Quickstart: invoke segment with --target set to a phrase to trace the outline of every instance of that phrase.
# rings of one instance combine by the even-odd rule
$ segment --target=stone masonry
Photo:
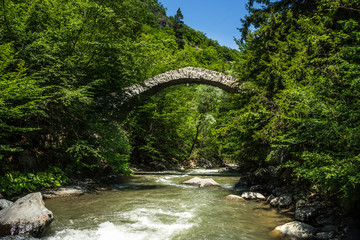
[[[134,85],[124,89],[126,95],[130,98],[134,96],[139,95],[146,93],[153,94],[163,89],[174,85],[192,83],[211,85],[222,89],[227,92],[236,92],[239,87],[239,83],[238,83],[236,78],[217,72],[205,69],[192,67],[188,67],[180,69],[169,71],[146,80],[143,83]]]

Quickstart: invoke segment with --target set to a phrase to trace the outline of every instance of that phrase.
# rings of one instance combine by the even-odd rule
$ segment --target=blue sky
[[[240,39],[240,32],[236,29],[242,26],[240,20],[247,14],[245,7],[247,0],[173,0],[159,0],[167,9],[167,16],[174,16],[178,8],[180,8],[183,14],[185,24],[206,34],[206,36],[214,40],[217,40],[220,44],[232,48],[239,49],[233,39],[235,37]]]

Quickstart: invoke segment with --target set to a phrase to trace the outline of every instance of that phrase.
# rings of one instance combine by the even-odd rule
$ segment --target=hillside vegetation
[[[220,46],[218,42],[184,24],[181,10],[174,16],[166,16],[164,7],[157,0],[91,1],[76,0],[60,1],[49,0],[21,1],[3,0],[0,14],[0,162],[0,192],[5,195],[62,185],[74,178],[92,177],[115,173],[130,174],[129,163],[137,167],[160,170],[193,164],[220,165],[225,161],[238,163],[243,169],[251,170],[271,164],[290,169],[294,176],[325,195],[355,201],[359,199],[360,165],[360,3],[356,0],[273,1],[263,0],[249,0],[247,4],[248,14],[239,25],[243,37],[237,40],[239,51]],[[206,68],[237,77],[244,84],[240,94],[226,94],[222,90],[207,86],[192,85],[167,88],[130,109],[120,106],[124,96],[122,89],[164,72],[188,66]]]
[[[122,125],[123,117],[127,113],[118,108],[123,96],[122,89],[166,71],[187,66],[200,67],[221,71],[228,69],[239,54],[236,50],[221,46],[215,41],[207,38],[204,34],[185,25],[181,12],[170,18],[165,15],[165,10],[161,4],[154,0],[96,1],[85,1],[81,0],[59,1],[52,0],[20,1],[6,0],[2,2],[0,14],[0,129],[0,174],[1,192],[6,195],[64,184],[71,178],[117,173],[130,173],[129,160],[133,148],[145,147],[148,143],[133,146],[134,142],[129,140],[136,132],[125,131]]]

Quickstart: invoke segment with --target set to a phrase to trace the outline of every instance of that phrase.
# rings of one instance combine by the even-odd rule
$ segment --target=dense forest
[[[356,200],[359,195],[360,167],[360,3],[356,0],[343,0],[287,1],[249,0],[247,4],[248,15],[238,25],[243,38],[236,40],[240,50],[229,49],[184,24],[181,10],[174,16],[166,16],[165,8],[156,0],[91,1],[75,0],[62,1],[46,0],[24,1],[2,0],[0,16],[0,174],[0,193],[7,195],[65,184],[75,178],[92,177],[115,173],[131,174],[130,166],[157,170],[196,165],[218,166],[225,162],[234,162],[249,170],[270,164],[291,169],[294,176],[316,187],[320,193],[335,194],[340,198]],[[164,72],[188,66],[206,68],[236,77],[243,85],[239,94],[228,94],[214,87],[199,85],[174,86],[166,89],[129,108],[120,106],[125,96],[122,89]]]
[[[132,152],[135,163],[137,157],[148,158],[148,162],[159,162],[174,157],[184,162],[190,155],[189,144],[195,141],[191,135],[197,121],[204,122],[204,115],[209,109],[197,114],[198,110],[182,109],[189,112],[187,130],[180,137],[180,127],[168,136],[168,143],[158,144],[165,140],[157,130],[167,131],[171,126],[184,120],[180,115],[181,109],[173,110],[188,101],[193,101],[186,106],[200,104],[201,100],[196,92],[207,90],[189,86],[188,96],[180,90],[165,99],[166,93],[155,97],[170,102],[182,95],[178,101],[157,113],[153,112],[154,107],[161,109],[162,101],[153,99],[132,113],[120,107],[123,97],[122,89],[166,71],[188,66],[200,67],[220,71],[232,68],[232,63],[239,55],[238,51],[220,46],[218,42],[207,38],[204,34],[184,24],[181,9],[174,17],[167,17],[163,6],[156,1],[147,0],[109,1],[40,1],[2,1],[0,30],[1,56],[0,119],[1,193],[7,195],[65,184],[74,178],[91,177],[114,173],[130,174],[129,162]],[[150,124],[154,126],[156,134],[146,131]],[[179,143],[169,143],[177,138]]]

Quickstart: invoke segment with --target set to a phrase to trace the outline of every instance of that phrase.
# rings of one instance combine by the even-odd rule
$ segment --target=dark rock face
[[[4,209],[12,205],[14,203],[12,202],[4,199],[0,199],[0,210]]]
[[[335,236],[334,232],[320,232],[316,234],[316,239],[322,240],[326,240],[334,238]]]
[[[202,168],[209,169],[213,168],[213,164],[208,160],[204,158],[201,158],[197,160],[196,165]]]
[[[53,220],[53,216],[52,212],[45,208],[41,193],[38,192],[29,194],[22,198],[18,200],[10,206],[0,212],[0,237],[4,237],[10,235],[25,235],[31,237],[40,237]]]
[[[321,208],[319,205],[313,204],[304,204],[299,201],[296,205],[295,215],[295,219],[300,221],[307,222],[308,222],[316,218],[319,214]]]
[[[271,180],[272,178],[272,173],[270,169],[265,168],[261,168],[257,170],[254,173],[254,175],[258,182],[263,183],[265,183]]]
[[[33,153],[29,150],[23,150],[19,155],[19,164],[25,167],[26,168],[31,169],[35,169],[39,167]]]
[[[255,185],[250,187],[250,191],[255,192],[266,192],[266,187],[262,185]]]
[[[241,177],[240,177],[239,181],[236,183],[235,187],[240,188],[248,188],[249,186],[249,179],[247,177],[243,176]]]

